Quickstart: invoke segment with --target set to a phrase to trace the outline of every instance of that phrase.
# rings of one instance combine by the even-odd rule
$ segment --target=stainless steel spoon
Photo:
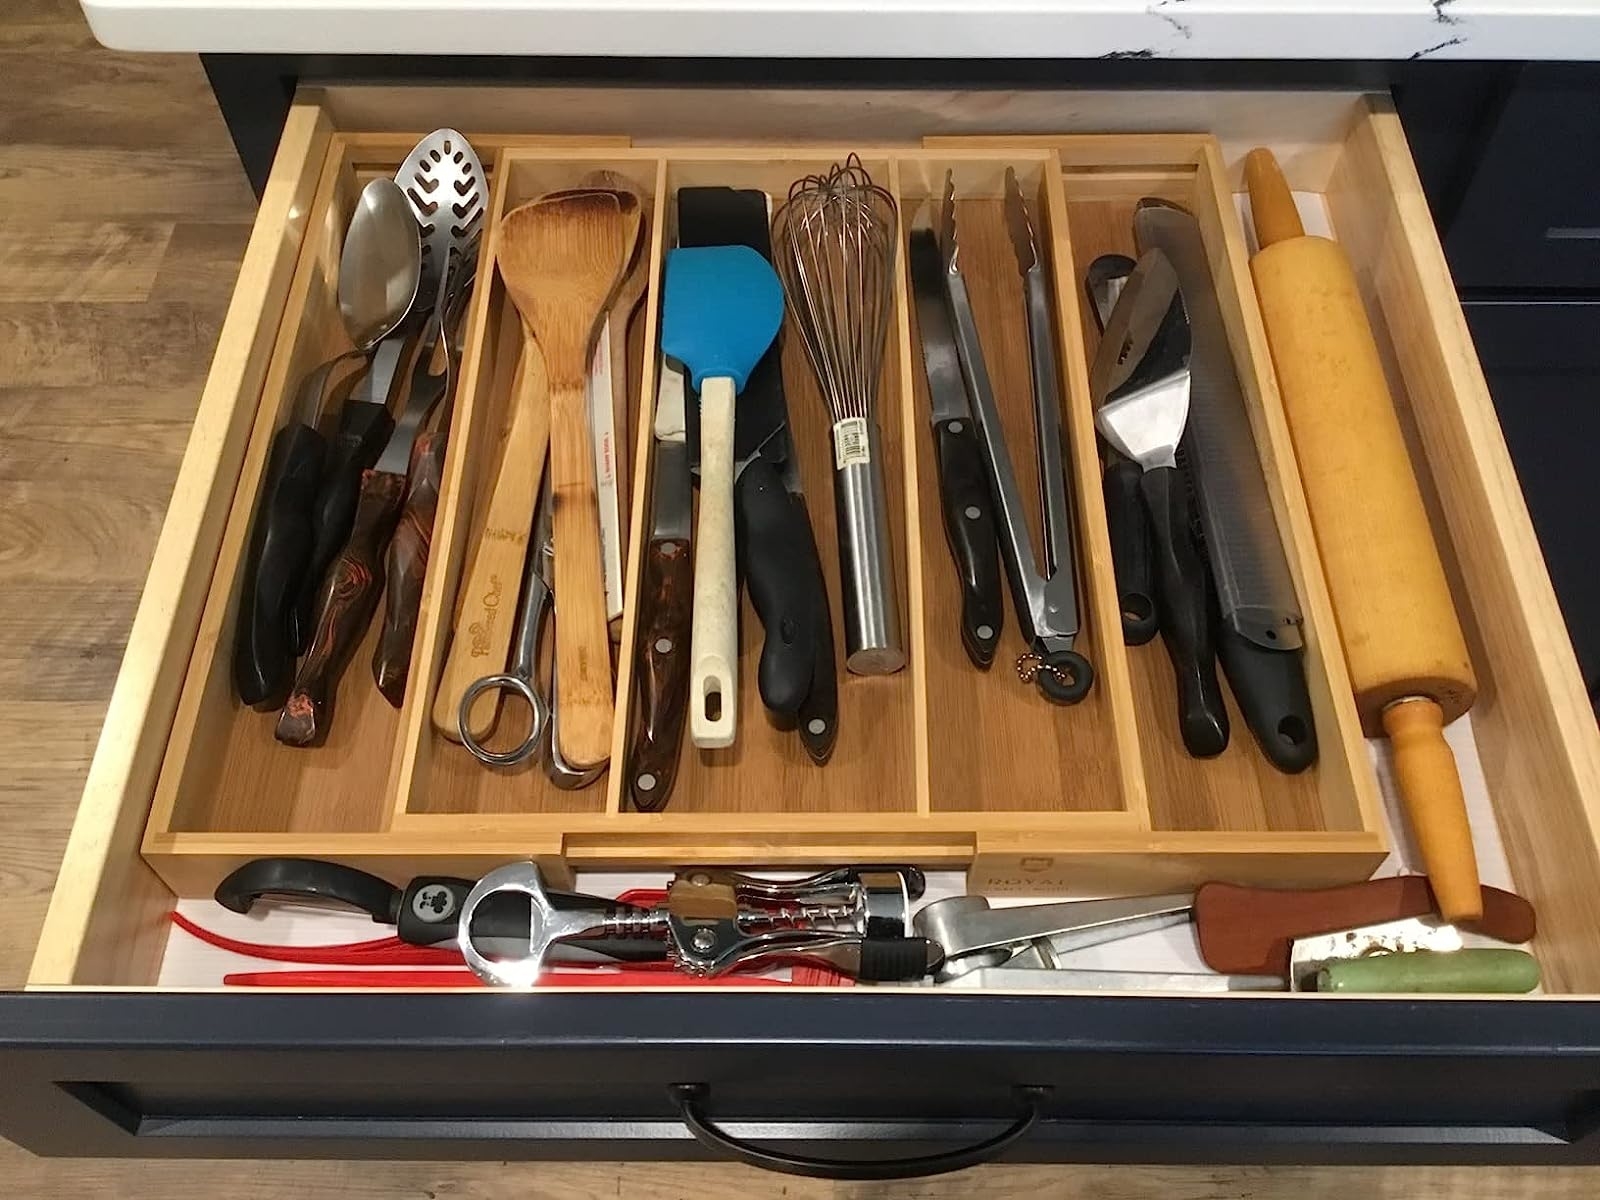
[[[406,196],[392,180],[382,179],[367,184],[358,200],[346,238],[340,267],[339,296],[341,315],[355,349],[342,356],[371,358],[369,369],[342,410],[311,509],[313,548],[291,623],[296,654],[304,653],[312,638],[316,605],[325,575],[350,536],[362,472],[372,466],[394,429],[388,403],[403,355],[405,339],[399,335],[417,301],[422,272],[420,231]],[[322,399],[316,401],[319,417]]]

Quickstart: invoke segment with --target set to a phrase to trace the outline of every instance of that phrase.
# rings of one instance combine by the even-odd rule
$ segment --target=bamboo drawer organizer
[[[396,878],[427,871],[477,871],[512,857],[535,857],[559,881],[581,868],[717,863],[780,866],[872,860],[970,868],[973,888],[1000,893],[1165,887],[1209,878],[1310,885],[1365,878],[1388,851],[1377,788],[1357,720],[1249,280],[1248,253],[1219,143],[1202,135],[1024,137],[881,146],[634,146],[619,138],[474,137],[494,180],[477,287],[472,303],[409,691],[398,712],[371,685],[369,637],[341,681],[330,743],[312,751],[278,745],[271,716],[242,708],[231,692],[230,659],[240,567],[269,443],[305,370],[347,346],[335,302],[341,235],[362,183],[395,169],[409,136],[336,134],[329,141],[157,783],[142,852],[178,895],[205,895],[229,867],[256,855],[295,854],[352,861]],[[632,327],[628,372],[630,473],[626,579],[612,762],[622,762],[630,742],[640,543],[648,530],[661,261],[674,236],[671,197],[684,185],[760,188],[780,201],[793,181],[855,151],[900,203],[902,245],[878,405],[909,667],[893,677],[857,678],[841,673],[839,743],[829,766],[811,766],[794,736],[767,721],[753,682],[762,629],[745,601],[738,743],[730,751],[698,753],[686,738],[673,802],[659,815],[631,811],[615,769],[586,791],[558,792],[536,766],[492,772],[436,732],[429,717],[462,578],[495,462],[522,340],[517,318],[492,267],[502,213],[602,169],[620,174],[645,197],[652,285]],[[1081,297],[1083,272],[1099,253],[1132,250],[1131,209],[1147,194],[1179,201],[1199,216],[1305,622],[1307,666],[1321,750],[1318,765],[1296,778],[1277,773],[1261,756],[1235,708],[1231,746],[1215,761],[1189,759],[1177,736],[1171,671],[1159,640],[1135,649],[1121,643],[1087,377],[1097,338]],[[1083,613],[1080,647],[1098,672],[1093,692],[1076,708],[1055,708],[1018,680],[1011,666],[1022,648],[1012,613],[993,670],[976,672],[960,647],[954,574],[943,539],[920,353],[903,254],[905,232],[924,223],[948,169],[956,178],[964,267],[1024,496],[1035,495],[1028,362],[1021,290],[999,200],[1007,167],[1019,173],[1052,273]],[[788,330],[782,352],[791,426],[835,615],[840,602],[827,420],[798,338]]]

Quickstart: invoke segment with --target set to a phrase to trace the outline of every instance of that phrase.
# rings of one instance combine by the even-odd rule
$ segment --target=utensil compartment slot
[[[333,699],[327,742],[313,748],[287,746],[274,739],[278,708],[256,711],[241,703],[234,686],[233,665],[236,630],[249,544],[259,512],[269,452],[277,431],[290,419],[302,379],[318,365],[352,348],[337,301],[340,259],[347,228],[363,185],[371,178],[392,176],[409,146],[396,146],[392,161],[336,134],[326,157],[266,380],[155,793],[148,833],[339,833],[379,831],[388,824],[390,765],[402,716],[375,687],[371,666],[383,619],[382,599],[342,675]],[[330,433],[354,381],[355,359],[324,402],[320,429]]]
[[[619,512],[624,588],[624,616],[612,622],[614,664],[621,661],[620,639],[632,596],[626,566],[632,547],[633,469],[646,377],[647,312],[651,312],[659,184],[657,157],[646,151],[530,148],[504,151],[496,158],[494,186],[481,257],[479,287],[468,320],[469,341],[456,401],[467,449],[447,473],[435,541],[437,564],[425,599],[430,627],[418,645],[418,671],[423,683],[408,714],[411,750],[401,768],[396,805],[399,822],[411,815],[596,814],[605,812],[610,771],[572,789],[557,786],[537,753],[514,765],[487,766],[441,729],[441,719],[455,725],[459,705],[438,703],[456,637],[472,638],[467,666],[472,679],[508,671],[513,664],[527,554],[531,552],[538,490],[531,485],[548,474],[549,413],[543,366],[494,264],[502,219],[514,208],[558,190],[600,186],[631,191],[639,197],[641,218],[637,252],[642,291],[625,284],[622,293],[639,297],[626,319],[625,370],[612,384],[626,389],[611,455],[625,502]],[[497,753],[513,750],[528,740],[531,710],[523,698],[504,691],[482,746]],[[555,628],[546,617],[533,686],[548,703]],[[480,545],[510,540],[518,544],[504,559],[504,570],[473,571]],[[497,509],[494,497],[503,473],[521,473],[521,481],[510,486],[511,503]],[[519,419],[517,385],[525,370],[536,376]],[[504,655],[490,650],[492,627],[504,622]],[[553,566],[559,594],[559,545]]]
[[[1219,658],[1217,669],[1231,730],[1226,750],[1214,758],[1191,757],[1179,736],[1173,667],[1160,635],[1143,645],[1126,648],[1151,827],[1155,831],[1254,832],[1357,832],[1364,828],[1359,788],[1370,787],[1371,769],[1358,737],[1339,645],[1330,616],[1324,627],[1317,618],[1327,605],[1307,603],[1306,579],[1323,591],[1310,527],[1287,518],[1286,479],[1294,473],[1292,447],[1263,452],[1264,404],[1278,404],[1275,386],[1252,295],[1241,301],[1241,291],[1251,286],[1237,219],[1215,145],[1207,138],[1145,138],[1149,161],[1139,162],[1140,139],[1129,139],[1129,153],[1113,165],[1092,162],[1084,149],[1067,146],[1062,155],[1075,288],[1081,290],[1090,264],[1103,253],[1137,256],[1132,217],[1138,201],[1149,196],[1181,205],[1197,216],[1254,437],[1303,617],[1303,658],[1319,747],[1318,761],[1300,774],[1283,774],[1268,761],[1243,718]],[[1101,338],[1087,303],[1080,306],[1080,327],[1087,362],[1093,362]],[[1092,408],[1093,396],[1074,398]]]
[[[828,596],[838,685],[838,737],[830,760],[822,767],[811,762],[795,729],[780,726],[763,706],[756,675],[766,634],[746,591],[740,601],[736,739],[732,748],[698,750],[685,728],[672,800],[663,814],[636,814],[621,787],[617,802],[625,818],[670,824],[680,815],[700,813],[915,812],[918,808],[914,734],[915,689],[919,670],[914,611],[907,587],[907,564],[918,551],[906,541],[908,449],[905,443],[903,376],[898,336],[902,296],[893,296],[876,401],[876,416],[888,507],[895,596],[909,664],[897,673],[875,677],[847,673],[834,487],[834,452],[828,411],[790,308],[779,339],[788,427]],[[797,179],[824,172],[850,150],[791,157],[772,151],[679,151],[666,158],[664,250],[676,244],[674,196],[684,187],[725,187],[765,191],[777,211]],[[648,538],[654,394],[641,409],[638,452],[643,482],[636,490],[637,539]],[[628,754],[640,700],[633,679],[636,661],[635,622],[631,621],[618,710],[627,724],[617,744],[617,754]],[[864,165],[876,182],[890,188],[890,166],[886,156],[863,153]],[[651,360],[659,358],[659,326],[651,330]],[[735,407],[736,445],[740,409]]]
[[[982,671],[969,660],[961,636],[962,593],[946,533],[917,305],[909,305],[911,427],[918,442],[916,496],[923,604],[930,802],[933,812],[1122,812],[1130,806],[1122,746],[1132,753],[1127,679],[1108,571],[1110,558],[1098,497],[1098,474],[1085,471],[1093,459],[1092,434],[1069,397],[1082,373],[1069,369],[1070,356],[1079,352],[1064,335],[1076,313],[1072,280],[1059,278],[1062,264],[1071,264],[1059,218],[1059,190],[1049,186],[1054,157],[973,155],[902,157],[899,167],[904,230],[936,228],[947,172],[954,184],[958,263],[970,299],[1036,562],[1045,569],[1039,468],[1024,282],[1007,223],[1004,199],[1008,167],[1017,174],[1051,291],[1063,455],[1072,525],[1079,631],[1073,648],[1090,662],[1097,676],[1085,698],[1071,706],[1056,705],[1019,677],[1018,664],[1027,650],[1002,555],[998,560],[1005,617],[992,666]],[[997,534],[1005,535],[991,487],[990,498]]]

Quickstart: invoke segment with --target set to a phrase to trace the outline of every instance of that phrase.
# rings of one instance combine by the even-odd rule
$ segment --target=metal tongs
[[[947,173],[935,230],[943,255],[945,288],[960,362],[1000,516],[1000,545],[1020,630],[1030,649],[1016,663],[1023,682],[1034,682],[1048,699],[1060,704],[1075,704],[1087,694],[1095,678],[1090,662],[1073,649],[1080,625],[1067,468],[1063,447],[1058,371],[1052,334],[1049,286],[1016,172],[1007,169],[1005,203],[1008,226],[1024,286],[1032,375],[1035,434],[1043,525],[1044,571],[1035,557],[1026,514],[984,358],[969,294],[960,270],[953,173]]]
[[[693,976],[710,977],[787,962],[824,966],[856,978],[885,981],[920,979],[936,966],[942,953],[937,945],[909,934],[910,902],[924,894],[924,877],[915,867],[844,868],[793,881],[773,881],[719,870],[695,869],[677,873],[662,905],[647,908],[582,896],[582,908],[546,891],[537,865],[523,861],[493,870],[474,886],[460,909],[458,943],[465,961],[480,978],[494,987],[532,988],[554,946],[576,940],[659,939],[677,968]],[[527,952],[520,958],[486,956],[475,940],[474,914],[495,896],[497,906],[506,904],[505,892],[526,895],[529,907]]]

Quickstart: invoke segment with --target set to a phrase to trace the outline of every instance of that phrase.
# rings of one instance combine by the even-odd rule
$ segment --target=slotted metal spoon
[[[487,179],[482,163],[465,137],[453,129],[441,128],[421,139],[404,161],[395,177],[416,215],[422,234],[422,278],[418,296],[432,309],[442,308],[449,275],[470,269],[477,256],[488,192]]]

